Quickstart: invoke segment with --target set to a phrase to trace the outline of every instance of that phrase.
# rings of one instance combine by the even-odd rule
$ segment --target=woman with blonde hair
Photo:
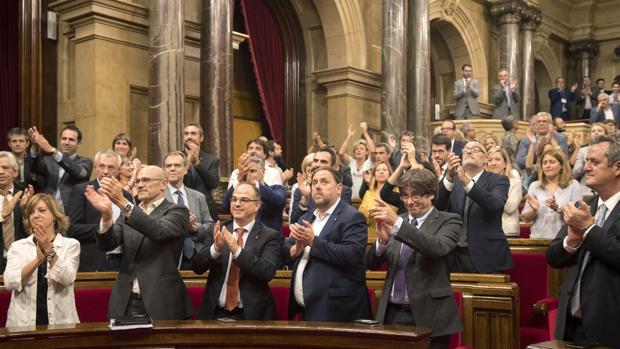
[[[297,182],[293,184],[290,193],[291,193],[291,197],[289,201],[289,224],[291,224],[291,218],[290,214],[293,209],[293,200],[292,196],[298,188],[309,191],[309,185],[311,178],[311,170],[314,158],[315,153],[312,152],[306,155],[302,161],[301,166],[301,172],[297,172]]]
[[[491,149],[499,145],[497,137],[494,134],[490,133],[486,133],[479,139],[479,143],[483,145],[487,151],[487,152]]]
[[[69,225],[69,218],[63,214],[60,206],[52,195],[39,193],[29,198],[24,207],[23,222],[29,237],[13,242],[7,254],[7,265],[4,275],[5,288],[12,291],[11,303],[8,310],[6,327],[79,323],[75,302],[73,287],[79,263],[80,245],[77,240],[63,236]]]
[[[515,237],[520,236],[519,214],[518,207],[522,199],[522,194],[521,179],[518,171],[512,169],[510,157],[507,151],[499,146],[496,146],[488,150],[487,157],[487,171],[506,176],[509,180],[510,185],[508,195],[502,216],[502,227],[505,235]]]
[[[389,178],[392,174],[392,170],[390,166],[387,162],[378,162],[371,171],[370,186],[368,190],[366,191],[359,207],[359,211],[366,217],[368,228],[368,237],[369,241],[373,241],[377,238],[376,229],[376,223],[373,218],[370,217],[369,210],[372,207],[376,205],[376,199],[380,199],[380,194],[381,190]],[[390,205],[390,206],[396,214],[398,209],[397,207]]]
[[[581,188],[578,182],[572,178],[572,174],[568,160],[561,150],[549,149],[544,152],[537,166],[538,180],[532,183],[529,187],[525,206],[522,212],[522,219],[527,222],[534,222],[531,228],[531,238],[554,239],[563,224],[562,210],[569,202],[574,204],[582,199]]]

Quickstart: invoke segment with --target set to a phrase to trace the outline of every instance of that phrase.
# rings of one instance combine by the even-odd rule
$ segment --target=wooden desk
[[[554,341],[549,341],[530,345],[526,348],[531,349],[574,349],[574,347],[570,347],[566,345],[568,342],[556,340],[552,340]],[[592,349],[610,349],[612,348],[601,346],[595,346],[597,347],[592,347]]]
[[[430,329],[402,326],[372,326],[349,324],[294,321],[241,321],[234,323],[222,323],[215,321],[156,321],[154,329],[146,329],[126,331],[110,331],[105,323],[93,323],[59,326],[43,326],[27,328],[9,328],[0,330],[0,348],[79,348],[145,346],[205,347],[250,348],[388,348],[427,348],[430,341]]]

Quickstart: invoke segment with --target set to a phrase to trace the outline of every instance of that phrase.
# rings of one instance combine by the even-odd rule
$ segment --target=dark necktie
[[[571,313],[577,317],[581,317],[580,292],[580,285],[584,270],[590,258],[590,252],[586,251],[579,270],[579,274],[575,285],[573,294],[571,302]],[[608,209],[606,205],[602,204],[597,210],[595,224],[600,227],[603,227],[605,221],[605,217]]]
[[[406,287],[406,268],[408,260],[411,255],[412,249],[407,245],[403,243],[401,245],[400,255],[398,261],[396,274],[394,279],[394,283],[393,302],[399,304],[405,303]],[[411,218],[410,224],[417,227],[417,222],[416,218]]]
[[[469,210],[471,205],[471,200],[465,191],[465,199],[463,211],[463,223],[460,236],[459,237],[459,244],[462,245],[466,244],[468,231]],[[475,182],[472,178],[472,181],[475,185]]]
[[[235,261],[230,261],[230,268],[227,283],[225,307],[228,311],[232,311],[238,306],[239,286],[239,282],[240,270],[238,266],[233,262]],[[237,243],[240,249],[243,247],[243,235],[246,229],[242,228],[236,228],[237,238]]]
[[[183,254],[187,259],[191,259],[193,255],[194,247],[194,243],[191,237],[187,236],[186,236],[184,240],[183,249]],[[180,206],[186,207],[183,198],[183,193],[179,190],[178,190],[174,193],[177,197],[177,204]]]

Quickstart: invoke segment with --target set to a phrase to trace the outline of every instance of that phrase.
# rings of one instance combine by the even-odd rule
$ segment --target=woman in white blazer
[[[24,227],[30,236],[12,243],[7,254],[7,265],[4,274],[5,289],[13,291],[7,317],[6,327],[79,323],[75,302],[73,286],[79,263],[80,245],[78,241],[61,235],[69,226],[69,218],[63,214],[57,201],[50,194],[37,194],[28,199],[23,210]]]
[[[511,168],[511,163],[510,158],[506,150],[498,146],[489,149],[487,156],[487,171],[508,177],[510,185],[508,195],[502,216],[502,227],[506,236],[516,237],[520,237],[519,212],[518,207],[522,199],[522,195],[521,180],[518,172]]]

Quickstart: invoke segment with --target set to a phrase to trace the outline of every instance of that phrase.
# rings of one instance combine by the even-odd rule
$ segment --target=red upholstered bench
[[[5,327],[7,319],[7,314],[11,299],[11,292],[6,290],[2,290],[4,291],[0,291],[0,327]]]
[[[111,288],[98,288],[96,289],[81,289],[75,290],[75,299],[76,307],[80,321],[81,323],[96,322],[108,322],[108,306],[111,293]]]
[[[531,344],[550,340],[549,331],[548,318],[535,313],[534,309],[536,304],[547,303],[547,309],[551,310],[557,306],[557,301],[548,298],[549,292],[548,286],[549,282],[548,268],[545,256],[544,254],[529,254],[513,253],[514,268],[506,273],[510,275],[512,281],[518,284],[520,296],[520,329],[521,345],[524,348]]]
[[[193,307],[194,311],[194,316],[191,317],[191,319],[196,319],[198,315],[200,308],[204,292],[204,287],[202,286],[195,286],[193,287],[188,287],[188,293],[192,302]]]
[[[532,227],[529,225],[520,225],[520,238],[529,238],[531,233],[530,228]]]

